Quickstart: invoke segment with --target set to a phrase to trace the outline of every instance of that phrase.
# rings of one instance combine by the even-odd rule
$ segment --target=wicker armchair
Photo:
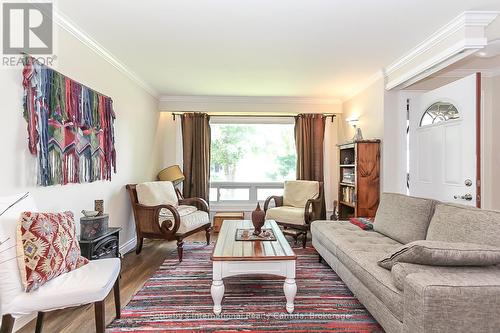
[[[284,227],[284,233],[293,236],[297,242],[299,236],[303,236],[302,244],[304,249],[306,247],[307,235],[310,229],[310,223],[320,217],[323,198],[323,182],[296,180],[298,181],[285,181],[284,196],[271,196],[267,198],[264,205],[264,209],[266,213],[266,219],[270,219],[274,220],[280,225]],[[274,201],[274,207],[270,207],[271,201]],[[296,229],[292,231],[288,231],[288,229]]]
[[[207,244],[210,244],[210,237],[211,225],[209,217],[209,208],[207,202],[200,198],[185,198],[178,200],[176,195],[175,204],[168,204],[148,205],[140,203],[137,188],[137,184],[126,185],[130,198],[134,215],[137,239],[136,254],[140,254],[143,244],[143,238],[171,240],[176,240],[179,259],[181,263],[183,255],[183,239],[186,237],[201,231],[205,231]],[[154,182],[157,183],[172,183],[168,182]]]

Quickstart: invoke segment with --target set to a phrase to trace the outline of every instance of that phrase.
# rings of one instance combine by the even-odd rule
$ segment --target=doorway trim
[[[482,89],[481,84],[481,73],[477,71],[476,76],[476,207],[481,209],[481,193],[481,176],[482,172],[481,165],[481,160],[482,156],[481,154],[482,150],[481,131],[481,93]]]

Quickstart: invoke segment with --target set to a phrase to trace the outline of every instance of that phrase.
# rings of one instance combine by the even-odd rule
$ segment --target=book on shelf
[[[351,187],[343,187],[342,190],[342,201],[347,203],[351,203],[354,204],[355,202],[355,189]]]

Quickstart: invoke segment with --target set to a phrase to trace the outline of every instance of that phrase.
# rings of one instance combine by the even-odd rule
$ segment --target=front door
[[[422,94],[410,101],[409,160],[409,186],[410,194],[415,196],[431,198],[446,202],[452,202],[476,206],[476,76],[472,75],[439,88]]]

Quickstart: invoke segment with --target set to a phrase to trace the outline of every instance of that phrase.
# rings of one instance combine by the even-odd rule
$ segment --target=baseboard
[[[119,251],[122,255],[123,255],[135,249],[136,245],[136,238],[133,238],[131,239],[120,246]]]

